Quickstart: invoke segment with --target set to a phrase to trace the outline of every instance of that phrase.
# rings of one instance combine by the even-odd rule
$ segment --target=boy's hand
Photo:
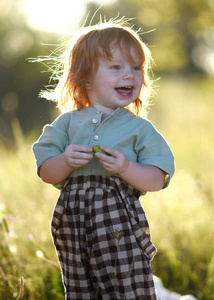
[[[128,168],[129,164],[129,160],[123,153],[111,148],[104,146],[100,146],[100,149],[106,152],[108,154],[99,153],[101,152],[96,152],[95,155],[99,160],[101,165],[102,165],[105,170],[111,173],[119,174],[122,173]]]
[[[86,152],[92,152],[93,150],[93,148],[88,146],[78,145],[69,145],[66,149],[64,153],[65,160],[66,162],[70,167],[75,169],[80,167],[84,165],[89,163],[93,159],[93,155]]]

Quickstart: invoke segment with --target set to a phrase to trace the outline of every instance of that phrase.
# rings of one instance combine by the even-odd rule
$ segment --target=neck
[[[113,111],[109,112],[104,112],[102,116],[102,121],[109,117],[112,113]]]
[[[115,110],[116,109],[106,108],[107,107],[103,108],[102,106],[97,105],[93,105],[94,108],[99,111],[103,112],[102,119],[103,120],[104,120],[110,116]]]

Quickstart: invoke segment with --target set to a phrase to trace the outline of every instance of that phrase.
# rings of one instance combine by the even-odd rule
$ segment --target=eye
[[[135,71],[141,71],[141,67],[139,66],[134,66],[131,68]]]
[[[121,69],[120,65],[114,65],[110,67],[111,69],[116,70],[120,70]]]

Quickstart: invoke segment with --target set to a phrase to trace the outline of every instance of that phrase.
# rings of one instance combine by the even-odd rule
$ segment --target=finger
[[[114,173],[115,172],[115,168],[113,164],[109,164],[105,162],[100,162],[102,166],[106,171]]]
[[[118,156],[120,152],[115,149],[102,145],[100,146],[101,150],[102,150],[109,154],[110,155],[115,157],[119,157]]]
[[[89,163],[91,160],[92,159],[86,160],[88,159],[76,159],[73,161],[72,159],[71,164],[71,165],[76,168],[78,168]]]
[[[82,152],[84,153],[80,152],[76,152],[72,157],[74,158],[72,159],[79,160],[87,160],[87,161],[92,159],[93,157],[93,155],[88,153]]]
[[[81,145],[72,145],[72,150],[75,152],[91,152],[93,151],[93,147],[89,146]]]
[[[102,153],[96,152],[95,155],[99,160],[105,163],[112,164],[114,164],[115,158],[114,156],[107,155]]]

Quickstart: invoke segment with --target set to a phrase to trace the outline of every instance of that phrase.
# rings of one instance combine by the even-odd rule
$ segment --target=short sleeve
[[[34,155],[36,160],[37,170],[39,169],[39,168],[44,162],[47,159],[58,155],[65,151],[65,150],[68,145],[68,136],[67,132],[69,117],[67,114],[63,114],[65,115],[61,115],[51,124],[49,124],[44,127],[41,135],[38,140],[34,143],[32,147]]]
[[[175,171],[174,156],[168,144],[161,134],[157,131],[153,125],[148,121],[144,127],[141,134],[138,135],[137,141],[135,146],[138,157],[138,162],[142,164],[151,165],[155,166],[166,172],[166,176],[164,186],[164,188],[168,186],[169,182]]]

